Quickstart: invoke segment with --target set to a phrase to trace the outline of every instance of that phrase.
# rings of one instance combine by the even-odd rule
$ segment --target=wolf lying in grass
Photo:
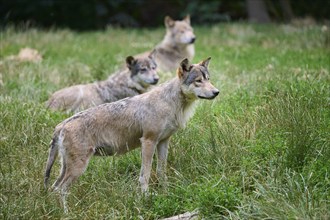
[[[176,70],[180,63],[184,58],[188,58],[189,60],[193,59],[195,51],[194,50],[194,43],[196,39],[192,26],[190,24],[190,16],[188,15],[182,20],[174,20],[168,16],[165,17],[164,21],[166,29],[166,33],[163,41],[156,46],[155,49],[157,51],[156,56],[156,62],[160,71],[165,72],[171,72]],[[148,52],[136,56],[145,56]]]
[[[55,110],[60,110],[70,112],[76,112],[105,103],[113,102],[127,97],[131,97],[146,92],[150,85],[156,85],[159,79],[156,70],[155,55],[155,51],[152,51],[149,55],[144,58],[138,58],[136,59],[131,56],[126,58],[127,69],[110,76],[107,80],[89,84],[77,85],[62,89],[52,94],[46,104],[48,108]]]
[[[169,141],[171,136],[180,128],[184,127],[189,118],[193,115],[195,104],[197,99],[213,99],[218,95],[219,91],[210,83],[209,78],[208,66],[210,58],[199,63],[190,65],[188,59],[184,59],[181,63],[177,71],[177,77],[143,94],[94,107],[76,114],[57,125],[54,134],[50,147],[49,155],[46,167],[44,182],[46,188],[50,176],[50,172],[58,153],[60,154],[62,166],[60,175],[53,185],[53,189],[60,190],[65,211],[67,211],[66,202],[66,196],[68,188],[86,169],[92,155],[110,156],[123,154],[142,145],[142,162],[139,180],[141,186],[142,192],[147,192],[153,158],[156,148],[158,157],[157,168],[157,174],[163,182],[166,182],[165,170],[167,158]]]

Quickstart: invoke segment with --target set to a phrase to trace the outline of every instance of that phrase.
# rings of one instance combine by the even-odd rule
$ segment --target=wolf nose
[[[153,85],[157,84],[159,80],[159,78],[154,78]]]
[[[195,42],[196,38],[197,37],[193,37],[190,42],[191,44]]]
[[[213,91],[213,93],[214,97],[218,95],[219,94],[219,90],[215,90],[217,91]]]

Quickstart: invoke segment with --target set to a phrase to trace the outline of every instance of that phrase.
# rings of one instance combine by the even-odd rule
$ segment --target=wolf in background
[[[88,84],[82,84],[69,87],[60,90],[51,95],[51,96],[45,105],[50,109],[71,112],[76,112],[105,103],[113,102],[127,97],[131,97],[146,92],[150,86],[157,84],[159,77],[156,70],[157,66],[155,62],[155,50],[143,58],[135,58],[129,55],[126,59],[126,69],[110,76],[107,80]]]
[[[165,17],[164,21],[166,29],[166,33],[163,40],[154,48],[157,52],[155,58],[155,60],[158,66],[158,70],[162,72],[172,72],[176,70],[180,63],[184,58],[188,58],[189,60],[193,59],[195,53],[194,44],[196,37],[193,31],[193,29],[190,23],[190,16],[188,15],[182,20],[174,20],[168,16]],[[139,57],[145,56],[149,53],[148,52],[137,55]]]

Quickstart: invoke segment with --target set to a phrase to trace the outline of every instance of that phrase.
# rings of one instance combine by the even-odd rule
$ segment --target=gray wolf
[[[146,92],[150,86],[157,84],[159,77],[156,70],[158,65],[155,62],[155,51],[153,51],[143,58],[135,58],[129,55],[126,59],[126,69],[110,76],[107,80],[94,83],[77,85],[65,88],[55,92],[46,103],[47,107],[54,110],[58,110],[70,112],[76,112],[105,103],[113,102],[127,97],[131,97]]]
[[[220,91],[214,87],[209,80],[209,75],[208,66],[210,59],[209,58],[197,64],[189,64],[188,59],[184,59],[181,63],[177,71],[177,77],[165,83],[155,87],[151,90],[143,94],[113,102],[97,106],[78,113],[60,123],[56,126],[50,147],[48,159],[45,172],[44,183],[46,188],[50,176],[50,172],[58,153],[60,154],[62,166],[60,175],[53,185],[54,189],[60,191],[65,212],[67,211],[65,199],[68,188],[86,169],[90,159],[94,155],[107,156],[123,154],[140,146],[141,144],[141,149],[142,162],[139,179],[142,192],[147,192],[152,164],[153,156],[157,148],[157,174],[161,182],[166,182],[165,170],[170,138],[179,128],[184,128],[188,120],[193,114],[196,100],[201,99],[214,99]]]
[[[166,29],[166,33],[164,38],[160,44],[156,45],[155,50],[157,51],[156,56],[156,61],[158,68],[161,72],[171,72],[176,70],[180,63],[184,58],[188,58],[189,60],[193,59],[195,52],[194,47],[194,43],[196,39],[193,29],[190,23],[190,16],[188,15],[182,20],[174,20],[168,16],[165,17],[164,21]],[[145,56],[148,52],[137,55],[140,56]]]

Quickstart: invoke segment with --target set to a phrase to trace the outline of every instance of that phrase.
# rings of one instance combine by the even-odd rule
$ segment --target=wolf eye
[[[147,68],[143,68],[139,71],[142,72],[146,72],[147,70]]]
[[[202,80],[200,79],[198,80],[197,80],[194,82],[201,83],[202,83]]]

